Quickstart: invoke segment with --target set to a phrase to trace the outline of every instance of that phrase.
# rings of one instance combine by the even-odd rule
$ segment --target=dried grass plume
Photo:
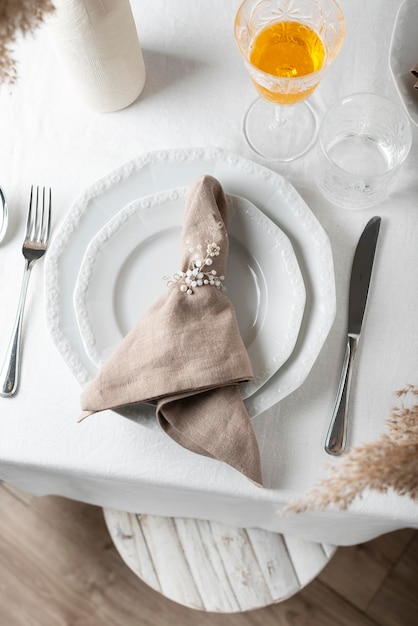
[[[391,489],[401,495],[406,496],[418,501],[418,387],[410,385],[395,394],[401,399],[400,406],[394,408],[386,421],[386,432],[373,441],[353,449],[342,457],[340,463],[329,468],[329,475],[323,479],[299,500],[289,504],[283,511],[297,513],[317,509],[324,509],[331,504],[345,510],[357,496],[361,496],[365,488],[381,492],[386,492]]]
[[[21,33],[25,35],[37,29],[44,20],[45,16],[54,10],[54,6],[52,0],[0,0],[0,83],[6,82],[11,83],[15,81],[17,76],[16,63],[13,50],[18,34]]]

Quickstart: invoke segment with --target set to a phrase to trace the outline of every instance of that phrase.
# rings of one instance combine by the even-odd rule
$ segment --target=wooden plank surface
[[[38,498],[7,485],[0,486],[0,626],[197,626],[390,626],[416,626],[418,610],[417,580],[418,568],[416,549],[418,533],[407,529],[388,534],[359,546],[340,548],[319,576],[298,593],[285,601],[252,611],[228,613],[197,612],[167,599],[140,580],[122,560],[110,537],[100,508],[54,496]],[[379,568],[366,566],[368,562],[379,562]],[[366,602],[362,591],[365,586],[368,590]],[[360,561],[357,554],[360,550],[362,555]],[[129,534],[129,527],[122,530]]]
[[[193,520],[180,518],[175,521],[178,534],[193,578],[200,592],[201,598],[205,598],[205,602],[200,608],[216,612],[226,607],[226,611],[240,611],[239,603],[232,591],[229,579],[225,570],[221,554],[214,547],[215,542],[210,522],[204,522],[199,525],[195,524]]]
[[[378,591],[384,583],[393,566],[402,555],[414,535],[415,531],[409,528],[399,532],[390,533],[365,544],[347,547],[339,551],[339,556],[337,564],[332,561],[324,571],[320,579],[336,592],[350,598],[357,607],[363,610],[367,609]]]
[[[170,599],[191,608],[223,613],[252,610],[282,601],[292,596],[313,580],[326,565],[336,551],[327,547],[327,553],[321,544],[305,541],[258,529],[241,529],[213,522],[188,519],[179,519],[133,514],[105,508],[104,513],[108,529],[116,548],[127,565],[146,583]],[[127,534],[128,528],[135,529]]]
[[[369,606],[369,614],[382,626],[398,626],[401,622],[403,614],[411,615],[415,614],[415,624],[418,624],[418,610],[417,606],[418,588],[418,535],[416,532],[408,545],[408,550],[404,552],[391,570],[383,587],[379,589]],[[399,611],[399,604],[402,603],[402,612]]]

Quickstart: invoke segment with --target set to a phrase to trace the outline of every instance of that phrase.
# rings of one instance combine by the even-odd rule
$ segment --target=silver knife
[[[354,256],[350,281],[348,327],[347,332],[347,342],[340,381],[333,413],[325,444],[325,449],[328,454],[339,455],[345,450],[347,429],[347,421],[351,381],[354,359],[361,331],[366,305],[381,220],[379,216],[374,216],[367,224],[358,242]]]

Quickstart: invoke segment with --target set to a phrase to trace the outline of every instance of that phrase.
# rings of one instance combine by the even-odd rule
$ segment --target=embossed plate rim
[[[133,201],[124,207],[100,229],[90,242],[83,257],[74,291],[74,310],[85,350],[96,367],[100,367],[106,358],[123,338],[120,328],[115,338],[117,304],[114,294],[116,275],[131,254],[131,246],[135,247],[169,228],[177,227],[180,232],[188,187],[180,187]],[[228,203],[235,209],[229,225],[230,236],[243,246],[253,258],[260,273],[261,283],[265,282],[267,295],[263,310],[259,310],[253,328],[255,335],[247,347],[254,371],[254,380],[240,386],[242,397],[247,398],[260,389],[283,364],[291,354],[296,343],[302,319],[306,296],[306,292],[299,266],[290,241],[277,225],[248,200],[235,195],[226,194]],[[164,292],[163,271],[160,276],[152,272],[153,279],[159,282],[157,290],[145,272],[145,283],[141,285],[141,298],[136,292],[129,294],[129,308],[134,311],[141,307],[148,308],[156,298]],[[242,307],[249,306],[246,289],[240,288],[236,294],[235,310],[239,321]],[[241,241],[240,226],[244,226],[245,234]],[[113,243],[111,253],[106,253],[106,246]],[[133,312],[131,326],[138,316]],[[103,282],[103,273],[111,278]],[[149,291],[158,292],[151,297]],[[271,280],[273,274],[277,280]]]
[[[140,197],[177,186],[189,185],[200,175],[211,174],[220,181],[226,193],[239,195],[251,201],[281,228],[290,239],[304,279],[307,297],[301,328],[295,348],[286,362],[260,390],[244,401],[251,418],[268,409],[299,387],[307,377],[321,350],[335,319],[336,309],[335,279],[331,246],[327,235],[310,209],[288,180],[276,172],[221,148],[203,147],[199,148],[162,150],[146,153],[124,164],[88,187],[74,203],[56,231],[45,260],[46,322],[53,341],[73,374],[81,385],[85,385],[92,376],[92,365],[82,346],[72,301],[79,265],[88,243],[98,230],[123,206]]]
[[[418,63],[418,39],[416,30],[418,21],[418,5],[416,0],[405,0],[400,6],[396,16],[390,44],[389,63],[390,69],[398,94],[407,113],[411,121],[418,127],[418,91],[413,86],[416,80],[410,71],[413,66]]]

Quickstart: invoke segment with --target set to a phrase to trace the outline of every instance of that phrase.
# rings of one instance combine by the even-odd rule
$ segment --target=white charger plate
[[[46,320],[52,339],[76,379],[84,386],[98,370],[85,351],[73,304],[73,294],[83,256],[90,241],[110,218],[128,203],[143,197],[179,186],[189,186],[198,176],[209,174],[218,179],[226,193],[238,195],[251,201],[285,232],[293,246],[306,288],[306,302],[301,327],[294,350],[282,367],[270,378],[262,388],[244,401],[248,412],[253,417],[266,410],[291,393],[304,382],[319,354],[335,318],[336,309],[335,284],[331,246],[327,235],[307,205],[289,182],[276,172],[219,148],[196,148],[151,152],[127,163],[89,187],[73,205],[56,231],[45,259],[46,303]]]
[[[74,293],[74,308],[85,350],[95,365],[100,367],[142,315],[167,289],[167,281],[162,278],[179,270],[180,241],[187,186],[137,200],[122,209],[98,233],[89,244],[82,262]],[[254,380],[240,386],[242,398],[247,398],[257,391],[283,364],[293,351],[301,324],[306,296],[303,280],[292,246],[287,236],[267,217],[250,202],[237,196],[227,195],[231,218],[228,225],[229,253],[225,285],[236,312],[239,328],[253,368]]]
[[[411,120],[414,124],[418,126],[418,90],[414,88],[414,84],[418,79],[413,76],[410,70],[418,63],[418,36],[417,32],[418,24],[418,4],[417,0],[405,0],[399,8],[396,19],[391,39],[389,61],[390,68],[394,82],[405,109]]]

